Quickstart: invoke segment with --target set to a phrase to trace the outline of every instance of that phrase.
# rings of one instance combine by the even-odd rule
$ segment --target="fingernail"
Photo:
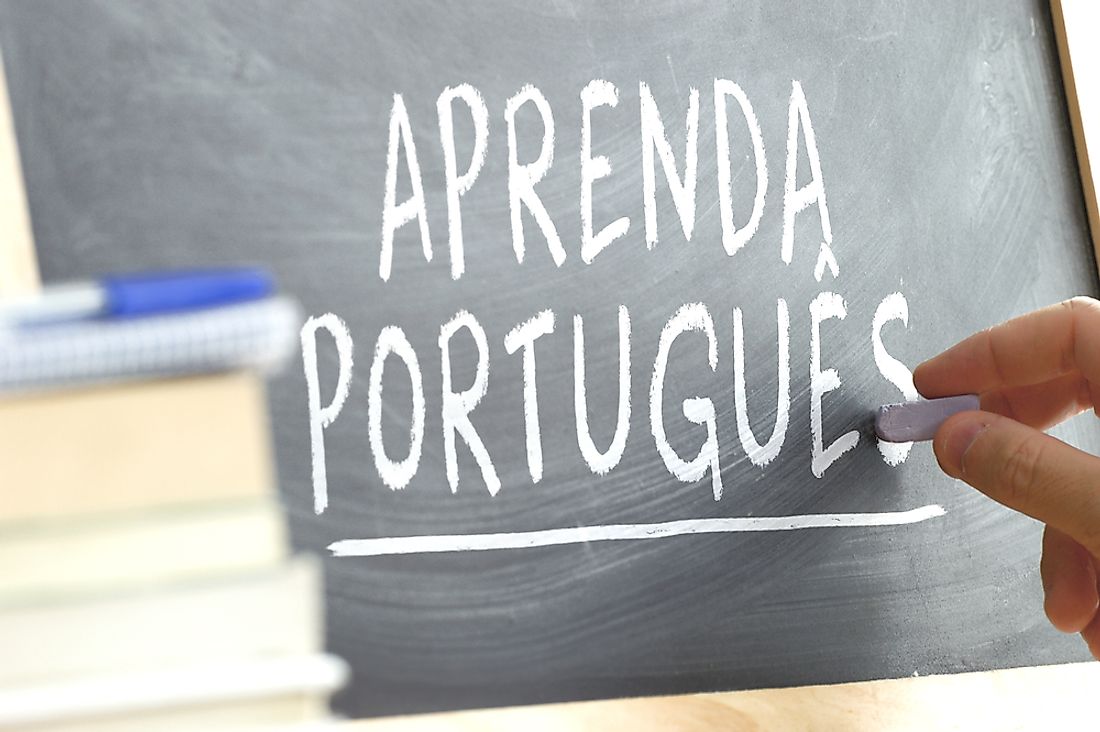
[[[952,473],[957,477],[962,477],[964,472],[963,467],[964,456],[979,434],[988,428],[988,424],[978,419],[969,419],[956,426],[947,436],[944,443],[944,450],[947,461],[952,468]]]

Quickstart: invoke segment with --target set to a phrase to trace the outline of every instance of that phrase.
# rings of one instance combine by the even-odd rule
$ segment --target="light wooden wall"
[[[1058,46],[1064,83],[1084,196],[1094,249],[1100,263],[1100,213],[1097,202],[1097,191],[1100,187],[1100,44],[1096,41],[1100,30],[1100,3],[1095,0],[1051,0],[1054,30]]]
[[[0,297],[29,293],[37,290],[39,279],[32,230],[27,204],[18,149],[2,60],[0,55]]]

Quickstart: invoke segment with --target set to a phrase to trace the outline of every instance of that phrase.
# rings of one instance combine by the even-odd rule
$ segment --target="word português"
[[[370,367],[367,399],[369,444],[380,479],[392,490],[404,489],[416,474],[423,449],[427,405],[419,357],[401,328],[391,325],[380,330]],[[489,494],[496,495],[502,486],[488,450],[471,416],[489,388],[489,339],[475,315],[461,310],[439,329],[442,394],[441,413],[447,479],[453,493],[459,489],[457,442],[463,441],[474,456]],[[685,483],[701,481],[709,472],[714,500],[720,500],[723,493],[715,402],[709,397],[686,398],[680,406],[685,419],[703,428],[706,438],[695,456],[686,460],[669,444],[662,412],[667,367],[674,341],[683,333],[698,332],[707,338],[706,367],[715,372],[718,366],[718,340],[710,310],[701,302],[680,306],[661,330],[649,388],[650,431],[668,472]],[[346,324],[332,313],[309,319],[301,335],[307,386],[312,449],[315,510],[320,514],[327,506],[327,478],[324,431],[341,414],[351,390],[354,343]],[[623,456],[631,423],[631,320],[627,307],[618,307],[618,401],[615,431],[609,446],[601,451],[590,434],[583,316],[572,318],[576,439],[581,456],[593,474],[604,475],[618,465]],[[766,441],[760,442],[749,424],[745,370],[743,314],[734,308],[733,335],[733,394],[737,432],[743,450],[754,465],[764,467],[778,456],[788,432],[791,405],[790,320],[787,303],[781,298],[776,301],[778,387],[774,428]],[[825,445],[822,421],[822,397],[842,384],[835,368],[822,368],[821,324],[828,319],[845,319],[846,307],[841,295],[823,291],[810,304],[811,341],[809,371],[813,474],[820,479],[831,464],[858,444],[861,435],[853,429]],[[542,441],[538,406],[536,341],[555,332],[557,318],[553,310],[545,310],[512,328],[503,339],[507,353],[522,352],[524,421],[528,469],[534,484],[543,478]],[[398,461],[390,457],[382,441],[383,371],[391,356],[406,369],[412,388],[412,411],[406,456]],[[879,303],[870,329],[874,356],[879,372],[908,398],[916,398],[909,369],[887,352],[880,335],[884,325],[896,319],[908,324],[908,306],[903,295],[893,292]],[[478,355],[472,384],[461,392],[453,389],[451,342],[464,329],[473,342]],[[332,400],[323,405],[317,365],[318,332],[324,330],[333,338],[338,354],[338,374]],[[895,466],[906,458],[911,445],[878,443],[885,462]]]

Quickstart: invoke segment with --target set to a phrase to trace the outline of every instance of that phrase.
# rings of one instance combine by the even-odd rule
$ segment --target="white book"
[[[323,646],[321,568],[314,557],[301,556],[280,567],[219,580],[186,583],[156,591],[138,591],[87,600],[14,607],[0,610],[0,684],[54,681],[82,676],[157,669],[200,662],[224,662],[266,656],[313,653]]]
[[[277,565],[287,558],[286,526],[281,507],[274,498],[257,498],[195,505],[120,512],[80,519],[57,519],[0,524],[0,608],[62,600],[70,602],[86,595],[101,595],[197,579],[212,579]]]
[[[31,728],[38,732],[146,732],[150,730],[251,729],[276,725],[281,729],[293,722],[323,721],[328,715],[328,697],[345,683],[349,672],[345,663],[334,656],[316,653],[303,655],[229,662],[209,662],[136,674],[107,675],[0,689],[0,729]]]

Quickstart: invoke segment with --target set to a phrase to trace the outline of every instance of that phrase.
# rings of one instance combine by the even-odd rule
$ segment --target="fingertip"
[[[1095,619],[1100,601],[1098,594],[1096,570],[1092,556],[1083,546],[1055,527],[1047,525],[1043,535],[1040,571],[1044,593],[1044,611],[1051,624],[1057,629],[1066,633],[1082,632]]]
[[[1082,638],[1088,646],[1090,652],[1095,659],[1100,660],[1100,615],[1095,615],[1080,633]]]
[[[922,397],[929,398],[928,390],[931,385],[929,377],[930,373],[931,364],[934,359],[929,359],[917,365],[913,372],[913,383],[917,391]]]
[[[990,426],[992,415],[979,411],[969,411],[952,415],[940,425],[933,439],[933,450],[941,469],[951,477],[962,479],[965,473],[964,466],[964,457],[978,436]]]
[[[1082,633],[1093,622],[1097,615],[1098,601],[1094,576],[1092,586],[1085,585],[1073,586],[1063,583],[1056,584],[1046,592],[1044,602],[1044,611],[1051,624],[1058,630],[1064,633]],[[1097,628],[1092,635],[1094,641],[1100,641],[1100,628]]]
[[[930,399],[966,393],[967,387],[964,380],[959,380],[957,364],[953,364],[957,359],[948,352],[944,352],[926,360],[916,366],[913,372],[913,383],[917,391],[922,397]]]
[[[1090,624],[1096,614],[1095,604],[1090,610],[1080,605],[1071,605],[1061,598],[1056,598],[1052,595],[1048,594],[1044,602],[1044,611],[1051,625],[1061,632],[1069,634],[1083,632]]]

